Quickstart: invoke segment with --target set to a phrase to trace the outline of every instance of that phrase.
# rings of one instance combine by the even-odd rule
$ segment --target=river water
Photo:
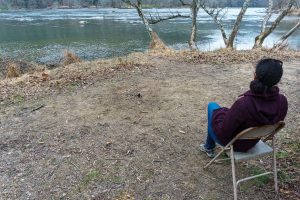
[[[65,10],[45,10],[23,11],[0,11],[0,56],[39,62],[42,63],[49,63],[57,61],[62,55],[65,50],[73,51],[82,58],[88,60],[118,56],[137,51],[143,51],[147,48],[149,41],[149,37],[135,10],[131,9],[69,9]],[[154,29],[165,42],[169,46],[176,49],[188,49],[187,41],[189,40],[191,21],[184,18],[171,20],[155,25]],[[236,49],[250,49],[253,45],[255,36],[259,33],[262,19],[265,13],[265,8],[249,8],[243,20],[236,42]],[[198,18],[198,45],[201,50],[208,51],[223,47],[224,45],[220,32],[209,16],[200,10]],[[270,47],[278,38],[292,27],[300,17],[291,16],[285,18],[278,28],[267,39],[264,45]],[[228,8],[223,18],[223,22],[225,26],[227,33],[229,33],[239,11],[239,8]],[[179,12],[189,16],[189,9],[148,9],[144,12],[154,15],[158,13],[161,17],[167,15],[171,12]],[[300,50],[300,29],[289,38],[289,47],[295,49]],[[273,16],[272,21],[277,16]]]

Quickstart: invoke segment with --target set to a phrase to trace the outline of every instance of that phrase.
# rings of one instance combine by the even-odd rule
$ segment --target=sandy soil
[[[200,64],[189,64],[153,56],[151,60],[153,66],[147,69],[137,68],[118,72],[108,78],[100,78],[85,86],[70,86],[67,90],[16,103],[1,105],[0,123],[0,199],[125,199],[187,199],[232,199],[231,169],[229,164],[215,165],[207,171],[201,167],[210,160],[197,150],[197,146],[204,140],[206,132],[206,106],[209,101],[216,101],[225,106],[230,106],[239,95],[247,90],[253,73],[252,64],[225,66],[215,66]],[[283,143],[293,137],[299,142],[300,70],[300,60],[292,63],[285,63],[285,74],[280,86],[289,100],[289,114],[287,118],[287,127],[279,135],[278,148],[284,148]],[[264,189],[252,183],[244,184],[239,193],[240,199],[276,199],[272,187],[272,179]],[[239,177],[246,175],[255,164],[242,164],[239,168]],[[299,170],[288,172],[292,178],[299,178]],[[299,184],[290,191],[296,198],[299,191]],[[281,190],[281,199],[285,198],[285,191]],[[266,159],[261,161],[268,165]]]

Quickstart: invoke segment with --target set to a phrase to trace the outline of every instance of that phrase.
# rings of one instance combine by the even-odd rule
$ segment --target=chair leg
[[[275,191],[277,195],[278,193],[278,182],[277,173],[277,169],[276,154],[275,143],[274,139],[275,141],[274,136],[272,141],[273,153],[273,173],[274,177]]]
[[[221,148],[223,149],[211,160],[208,164],[204,166],[204,170],[205,169],[209,166],[214,162],[215,162],[218,157],[225,151],[225,148]]]
[[[230,149],[230,153],[231,151],[230,155],[231,159],[232,170],[233,186],[234,196],[234,200],[237,200],[237,184],[236,180],[235,167],[234,154],[233,147],[231,144]]]

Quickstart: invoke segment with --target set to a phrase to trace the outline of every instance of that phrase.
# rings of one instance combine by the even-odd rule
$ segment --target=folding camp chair
[[[216,161],[219,156],[224,152],[230,155],[231,162],[232,168],[233,187],[234,193],[234,200],[237,200],[237,188],[240,183],[244,181],[250,180],[258,177],[267,175],[273,173],[274,177],[275,187],[276,194],[278,192],[277,169],[276,164],[275,137],[275,133],[279,132],[286,124],[282,121],[281,121],[273,125],[267,125],[259,127],[255,127],[247,129],[241,132],[228,143],[225,147],[220,147],[223,149],[203,168],[206,168]],[[273,172],[267,172],[253,176],[247,177],[236,181],[235,163],[237,162],[246,161],[264,156],[273,152]],[[245,139],[261,139],[256,145],[245,153],[239,152],[234,152],[233,145],[236,140],[242,140]],[[272,148],[265,143],[263,143],[268,140],[272,140]],[[223,158],[218,160],[224,160]]]

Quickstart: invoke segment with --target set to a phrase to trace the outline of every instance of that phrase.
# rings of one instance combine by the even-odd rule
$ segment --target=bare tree
[[[142,20],[144,25],[149,34],[152,41],[150,46],[153,48],[155,48],[156,44],[159,44],[160,47],[165,46],[156,33],[157,32],[154,32],[151,26],[151,24],[155,24],[160,22],[163,21],[180,17],[185,17],[178,13],[174,14],[175,13],[171,13],[171,15],[166,17],[160,17],[158,13],[156,17],[153,17],[150,13],[150,19],[148,19],[145,15],[143,11],[142,4],[142,0],[123,0],[121,1],[134,8],[135,8],[139,16]]]
[[[240,26],[241,23],[246,11],[249,6],[251,0],[245,0],[241,9],[238,15],[231,32],[228,38],[227,35],[224,29],[224,27],[221,20],[224,15],[224,12],[222,16],[221,15],[223,9],[217,8],[209,8],[206,4],[204,0],[201,0],[202,3],[200,4],[202,9],[209,15],[213,18],[214,21],[218,26],[221,32],[226,48],[228,48],[232,49],[234,45],[234,42],[239,30]]]
[[[139,16],[142,20],[144,25],[145,25],[145,27],[150,34],[154,31],[153,30],[152,27],[151,27],[149,22],[145,16],[142,8],[142,0],[133,0],[135,1],[129,0],[122,0],[122,1],[130,6],[131,6],[136,9],[137,12]]]
[[[223,8],[210,8],[205,5],[204,2],[201,5],[202,9],[209,15],[213,18],[214,21],[218,26],[221,32],[221,33],[225,46],[227,46],[228,41],[226,33],[223,25],[221,21],[222,21],[222,19],[226,13],[227,12],[223,12]]]
[[[191,10],[192,26],[191,34],[189,42],[190,49],[193,51],[198,49],[196,42],[197,40],[197,33],[198,29],[197,24],[197,19],[198,13],[200,8],[201,0],[192,0],[192,2],[185,2],[184,0],[180,0],[181,4],[184,6],[188,6],[190,9]]]
[[[275,51],[278,50],[279,50],[285,47],[287,44],[288,37],[292,35],[300,26],[300,21],[299,19],[298,23],[287,32],[276,42],[273,48]]]
[[[285,16],[288,14],[295,2],[295,0],[289,0],[286,7],[284,8],[275,20],[271,25],[270,27],[267,27],[267,22],[268,24],[269,20],[273,13],[273,0],[269,0],[269,2],[267,12],[263,20],[262,25],[261,31],[259,35],[255,37],[255,42],[253,48],[261,48],[264,41],[276,28]]]

